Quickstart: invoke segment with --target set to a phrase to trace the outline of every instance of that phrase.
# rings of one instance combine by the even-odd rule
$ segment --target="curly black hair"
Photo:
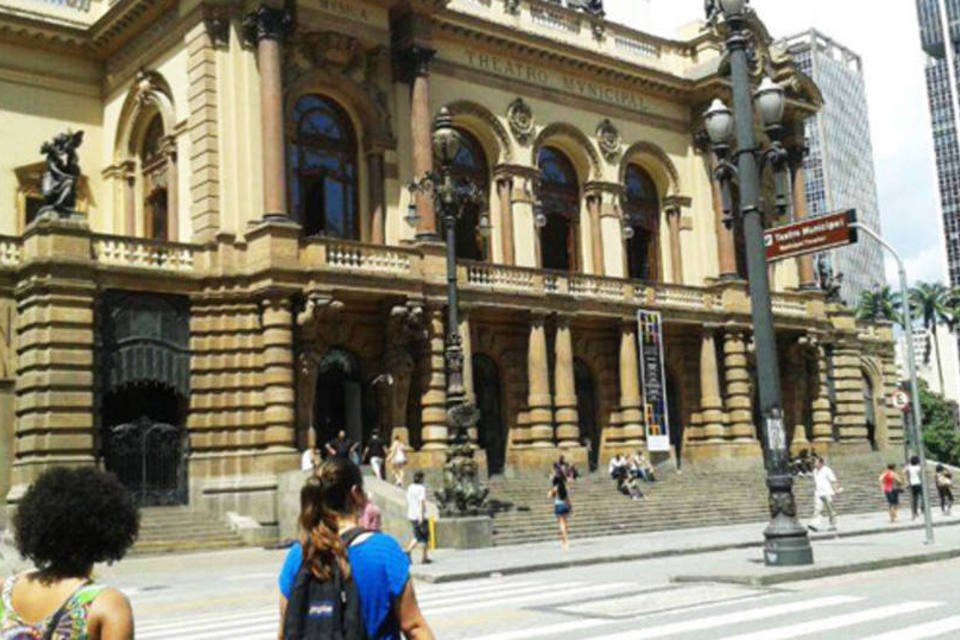
[[[49,579],[58,579],[85,576],[95,563],[119,561],[135,541],[139,531],[139,512],[128,489],[122,485],[114,475],[90,467],[78,468],[54,467],[40,475],[20,501],[13,519],[16,545],[22,556],[32,561],[40,572]]]

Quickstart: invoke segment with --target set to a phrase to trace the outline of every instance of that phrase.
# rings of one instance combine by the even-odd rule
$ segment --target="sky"
[[[924,76],[925,56],[921,48],[914,0],[804,0],[798,3],[779,0],[753,0],[750,4],[767,26],[774,38],[790,36],[813,27],[861,56],[864,68],[872,141],[880,207],[882,235],[902,254],[910,281],[946,281],[945,258],[936,189],[934,155]],[[704,0],[605,0],[608,18],[639,30],[665,36],[673,36],[678,26],[703,17]],[[887,279],[896,288],[896,271],[892,260],[887,260]]]

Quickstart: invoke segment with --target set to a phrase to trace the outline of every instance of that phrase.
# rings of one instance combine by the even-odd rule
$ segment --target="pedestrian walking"
[[[385,480],[384,463],[386,456],[386,450],[378,432],[374,431],[363,453],[363,459],[369,462],[375,476],[381,480]]]
[[[555,473],[552,480],[552,486],[547,496],[554,500],[554,511],[558,524],[558,531],[562,549],[567,550],[569,546],[568,537],[568,519],[572,511],[572,504],[566,482],[566,478],[564,474],[560,473]]]
[[[355,454],[360,443],[354,443],[351,439],[347,437],[345,430],[339,430],[336,437],[330,440],[326,445],[326,450],[329,457],[338,457],[357,462],[351,458]]]
[[[95,563],[120,561],[135,541],[139,531],[139,515],[130,492],[112,475],[89,467],[74,469],[55,467],[43,473],[20,499],[13,520],[15,544],[21,555],[34,563],[36,569],[5,579],[0,602],[0,638],[7,640],[23,639],[66,640],[131,640],[134,636],[133,614],[128,598],[118,590],[94,582],[92,576]]]
[[[395,485],[402,488],[404,484],[404,480],[405,466],[407,462],[406,446],[399,435],[395,435],[387,456],[387,459],[390,464],[394,480]]]
[[[814,480],[814,509],[813,520],[807,527],[812,531],[819,531],[822,527],[824,510],[827,513],[830,531],[836,531],[836,510],[834,504],[834,498],[841,490],[837,478],[832,469],[826,465],[823,457],[817,457],[815,463],[813,474]]]
[[[952,473],[941,464],[938,464],[936,468],[936,482],[940,500],[940,504],[943,515],[950,516],[954,500],[952,492]]]
[[[923,495],[922,479],[923,469],[921,465],[919,456],[914,455],[910,459],[909,463],[905,469],[905,476],[910,486],[911,496],[911,506],[912,520],[916,520],[923,505],[924,496]]]
[[[279,577],[281,618],[284,627],[278,637],[287,639],[311,637],[369,638],[373,640],[433,640],[434,636],[418,606],[407,556],[393,538],[383,533],[364,531],[359,527],[359,518],[367,501],[363,488],[363,477],[358,467],[346,458],[335,457],[321,464],[315,476],[308,479],[301,492],[300,539],[288,552]],[[344,622],[360,618],[363,628],[337,629],[337,635],[312,636],[303,632],[304,628],[330,618],[335,609],[348,614],[356,612],[360,614],[341,617]],[[333,597],[326,597],[332,586],[341,588]]]
[[[407,488],[407,516],[411,524],[412,538],[406,549],[407,555],[412,557],[412,553],[418,546],[422,545],[421,563],[428,565],[431,561],[428,556],[428,551],[430,536],[426,497],[426,489],[423,483],[424,475],[422,471],[417,471],[414,475],[413,483]]]
[[[301,471],[314,471],[318,465],[320,460],[319,452],[317,448],[308,446],[303,452],[301,458]]]
[[[899,496],[903,488],[903,479],[900,475],[896,473],[896,465],[892,463],[887,465],[886,469],[879,478],[880,485],[886,499],[891,524],[896,522],[898,517],[899,500]]]

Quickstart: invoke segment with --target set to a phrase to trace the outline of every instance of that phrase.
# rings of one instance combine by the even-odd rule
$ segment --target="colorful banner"
[[[666,381],[664,366],[662,325],[660,312],[638,310],[637,317],[639,328],[638,340],[644,421],[648,451],[668,452],[670,448],[669,427]]]

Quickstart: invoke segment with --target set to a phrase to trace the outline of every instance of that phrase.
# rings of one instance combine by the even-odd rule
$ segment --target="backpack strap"
[[[350,548],[362,535],[369,534],[373,533],[359,526],[358,527],[354,527],[341,534],[341,540],[345,548]]]
[[[74,591],[54,614],[47,626],[43,636],[43,640],[52,640],[57,629],[64,616],[68,614],[80,594],[92,584],[90,580],[87,580]],[[97,594],[101,590],[97,590]]]

